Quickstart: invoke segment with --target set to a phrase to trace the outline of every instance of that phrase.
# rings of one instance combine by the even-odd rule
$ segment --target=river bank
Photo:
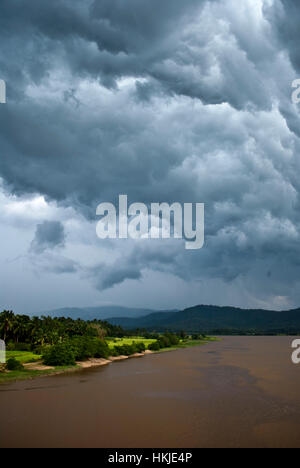
[[[24,364],[24,369],[20,371],[5,371],[0,374],[0,384],[22,380],[31,380],[40,377],[54,376],[82,371],[83,370],[106,366],[115,362],[135,358],[143,357],[148,354],[152,354],[152,351],[147,350],[145,353],[138,353],[128,356],[109,357],[109,359],[99,359],[93,358],[80,362],[76,362],[76,366],[71,366],[57,367],[44,365],[42,361],[38,361]]]
[[[208,336],[207,339],[182,342],[178,345],[170,348],[164,348],[157,351],[153,351],[147,350],[142,353],[138,353],[128,356],[123,355],[117,356],[112,356],[107,359],[103,359],[91,358],[85,361],[77,362],[75,366],[71,366],[57,367],[44,365],[42,361],[37,361],[30,363],[24,363],[24,369],[19,371],[8,371],[0,372],[0,384],[10,383],[15,381],[30,380],[40,377],[54,376],[76,372],[99,367],[106,366],[115,362],[136,358],[141,358],[151,354],[157,354],[174,351],[180,349],[188,348],[197,346],[201,346],[209,342],[219,340]]]

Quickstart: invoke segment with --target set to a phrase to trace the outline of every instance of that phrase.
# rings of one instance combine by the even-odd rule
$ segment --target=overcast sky
[[[291,103],[292,81],[300,77],[300,3],[296,0],[82,0],[0,0],[0,78],[7,82],[7,104],[0,104],[0,308],[8,308],[20,313],[34,313],[59,307],[115,304],[159,309],[180,308],[200,303],[284,309],[300,306],[300,105]],[[181,240],[100,240],[96,235],[96,206],[102,202],[115,202],[120,194],[127,194],[130,202],[201,202],[206,204],[205,247],[198,251],[186,251]]]

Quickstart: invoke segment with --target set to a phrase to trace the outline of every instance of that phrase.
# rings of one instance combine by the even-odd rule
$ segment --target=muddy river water
[[[300,366],[291,362],[291,344],[294,339],[287,337],[224,337],[221,342],[212,342],[205,346],[159,354],[114,363],[106,367],[65,375],[41,378],[36,380],[0,385],[0,447],[100,447],[115,448],[146,447],[165,448],[220,447],[300,447]]]

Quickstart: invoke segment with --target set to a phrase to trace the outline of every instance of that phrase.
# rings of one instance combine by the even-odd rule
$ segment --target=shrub
[[[131,344],[128,348],[129,355],[130,355],[134,354],[138,352],[138,349],[136,344],[135,342]]]
[[[166,333],[165,336],[169,341],[171,345],[175,346],[179,344],[180,340],[175,334],[171,333]]]
[[[154,351],[159,351],[161,347],[160,348],[160,343],[158,341],[154,341],[156,342],[151,343],[148,348],[149,350]]]
[[[205,339],[205,335],[197,334],[193,334],[192,336],[192,340],[200,340]]]
[[[85,360],[89,358],[108,358],[109,354],[109,349],[108,344],[104,341],[98,338],[90,337],[82,337],[76,336],[78,337],[74,337],[68,341],[69,345],[73,352],[76,360],[81,361]]]
[[[104,341],[97,339],[94,346],[94,357],[97,358],[102,358],[106,359],[108,358],[110,353],[108,344]]]
[[[10,371],[20,371],[24,369],[24,368],[20,361],[19,361],[14,358],[10,358],[7,362],[6,365],[6,369]]]
[[[91,357],[92,357],[93,352],[92,354],[91,346],[89,344],[89,340],[85,337],[74,337],[68,341],[69,345],[73,352],[76,360],[79,361],[83,361]]]
[[[31,345],[27,343],[8,343],[7,347],[7,351],[25,351],[30,352],[31,350]]]
[[[114,348],[116,353],[118,354],[116,355],[129,355],[128,349],[127,345],[124,345],[120,346],[115,346],[115,348]]]
[[[109,356],[116,357],[119,355],[119,354],[115,348],[113,348],[114,349],[111,349],[109,354],[111,355]]]
[[[115,351],[117,354],[118,355],[122,355],[129,356],[138,352],[138,349],[136,344],[134,343],[131,345],[127,345],[125,344],[121,346],[115,346]]]
[[[171,343],[168,337],[165,336],[161,336],[159,339],[159,343],[161,348],[166,348],[171,347]]]
[[[49,345],[45,346],[41,345],[35,345],[37,346],[32,346],[32,348],[31,348],[33,353],[37,355],[43,355],[49,347]]]
[[[142,342],[140,342],[136,344],[137,352],[141,353],[145,352],[146,348],[145,344]]]
[[[45,350],[42,358],[45,365],[54,366],[68,366],[75,365],[75,356],[73,351],[67,343],[63,343],[52,346]]]

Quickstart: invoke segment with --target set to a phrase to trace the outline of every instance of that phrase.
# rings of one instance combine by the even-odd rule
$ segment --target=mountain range
[[[211,333],[211,332],[223,334],[224,333],[256,332],[260,333],[264,332],[271,333],[294,333],[298,334],[300,331],[300,309],[291,310],[282,312],[259,309],[252,309],[248,310],[239,308],[200,305],[194,307],[188,308],[182,311],[160,312],[153,313],[139,318],[113,317],[109,319],[109,323],[120,325],[126,329],[134,329],[138,328],[143,329],[161,331],[178,331],[183,330],[191,333],[202,332]]]
[[[165,313],[162,311],[155,311],[151,309],[137,308],[131,308],[119,306],[99,306],[97,307],[85,307],[79,308],[73,307],[56,309],[48,311],[42,312],[39,314],[40,316],[61,317],[71,318],[75,320],[79,319],[86,320],[105,320],[109,318],[121,317],[134,318],[138,318],[156,313]],[[177,312],[174,310],[170,312]]]
[[[183,330],[190,333],[213,333],[228,334],[255,333],[281,333],[300,334],[300,308],[281,312],[261,309],[246,309],[231,307],[224,307],[204,305],[199,305],[184,310],[156,311],[140,308],[130,308],[118,306],[108,306],[77,308],[64,308],[45,312],[41,315],[56,317],[69,317],[74,319],[93,320],[106,320],[115,325],[119,325],[128,330],[137,328],[152,331],[179,331]]]

